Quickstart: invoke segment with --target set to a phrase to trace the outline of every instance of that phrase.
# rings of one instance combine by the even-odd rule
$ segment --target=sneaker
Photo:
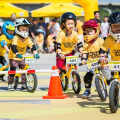
[[[12,84],[8,84],[8,90],[10,91],[14,91],[14,88]]]
[[[84,98],[92,97],[91,96],[91,92],[88,90],[86,90],[82,96]]]
[[[27,89],[25,84],[22,84],[22,86],[20,90],[22,91],[26,91]]]

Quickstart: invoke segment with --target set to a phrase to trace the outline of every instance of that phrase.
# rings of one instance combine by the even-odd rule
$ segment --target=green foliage
[[[108,11],[103,9],[104,8],[110,9],[112,12],[119,11],[120,11],[120,6],[115,6],[110,5],[106,6],[99,6],[100,18],[102,22],[104,18],[104,16],[109,16],[109,12]]]

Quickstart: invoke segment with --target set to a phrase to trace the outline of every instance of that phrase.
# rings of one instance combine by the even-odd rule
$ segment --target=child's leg
[[[91,95],[91,88],[93,77],[94,74],[91,72],[87,72],[85,76],[84,77],[84,81],[86,90],[85,91],[83,95],[81,96],[85,98],[92,96]]]
[[[23,61],[19,61],[19,68],[22,69],[25,67],[25,59],[21,60]],[[26,75],[24,74],[21,75],[22,84],[25,84],[26,80]]]
[[[60,59],[57,53],[56,58],[56,64],[58,69],[63,69],[63,68],[65,64],[65,59]]]
[[[10,69],[10,71],[15,71],[18,65],[18,61],[12,60],[14,59],[9,59]],[[15,74],[9,74],[8,79],[8,84],[13,84],[14,80],[14,78]]]
[[[93,77],[93,73],[89,72],[88,71],[84,77],[85,88],[89,90],[90,89],[92,84],[91,85]]]
[[[107,81],[108,84],[110,84],[111,78],[111,72],[108,70],[110,69],[104,68],[101,67],[100,69],[103,75]]]

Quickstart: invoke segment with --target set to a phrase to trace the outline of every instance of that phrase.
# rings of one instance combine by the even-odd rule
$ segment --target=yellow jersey
[[[93,60],[91,59],[99,58],[99,51],[101,47],[102,49],[102,43],[103,45],[104,41],[103,39],[98,37],[96,41],[92,44],[90,44],[85,42],[83,46],[83,50],[82,53],[85,54],[83,53],[88,54],[88,60]]]
[[[37,34],[36,40],[38,44],[39,42],[39,44],[43,42],[44,38],[44,35],[42,34],[38,35]]]
[[[111,61],[120,61],[120,43],[116,43],[114,38],[110,35],[106,38],[106,39],[103,45],[102,44],[102,48],[105,52],[106,51],[110,48]]]
[[[78,35],[83,35],[83,30],[82,29],[83,21],[82,23],[81,21],[77,23],[76,27],[78,30]]]
[[[69,37],[67,36],[66,35],[65,29],[61,30],[63,31],[60,31],[57,37],[56,42],[61,44],[61,53],[64,55],[71,53],[74,49],[75,45],[75,43],[77,43],[81,42],[76,31],[73,30],[71,35]]]
[[[17,47],[18,53],[23,54],[21,55],[25,54],[27,47],[28,46],[31,48],[33,46],[33,42],[31,41],[30,37],[25,38],[25,40],[26,41],[22,42],[19,36],[17,35],[13,38],[12,45],[16,45]],[[9,59],[15,59],[15,55],[16,56],[12,51],[12,49],[10,49],[8,56]],[[19,59],[20,61],[24,59],[23,57],[23,59]]]
[[[12,40],[8,39],[4,34],[0,36],[0,42],[4,40],[6,41],[4,42],[8,42],[7,43],[8,48],[12,43]],[[4,57],[5,52],[6,54],[6,49],[0,45],[0,56],[3,56]]]

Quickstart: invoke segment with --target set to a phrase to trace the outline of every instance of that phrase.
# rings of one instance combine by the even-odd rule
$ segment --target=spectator
[[[108,26],[109,28],[108,20],[108,16],[104,16],[104,22],[101,23],[102,33],[103,39],[105,40],[107,38],[108,34]]]
[[[54,26],[52,21],[50,21],[48,27],[47,26],[48,34],[51,32],[54,32],[55,31],[53,26]]]
[[[11,16],[11,20],[14,24],[16,20],[16,13],[12,13]]]
[[[102,21],[98,18],[100,17],[99,11],[95,11],[94,14],[94,19],[93,20],[97,21],[100,27],[100,33],[99,37],[103,38],[102,35],[101,22]]]
[[[32,20],[33,25],[30,27],[29,34],[32,39],[33,42],[36,46],[36,37],[37,33],[36,35],[37,25],[38,23],[36,18],[33,18],[33,22]]]
[[[2,27],[0,25],[0,37],[2,34]]]
[[[82,22],[78,19],[77,18],[76,25],[76,31],[78,34],[79,39],[83,42],[81,43],[84,43],[83,32],[82,28],[83,22]]]
[[[55,40],[60,30],[60,26],[56,19],[55,18],[52,20],[53,24],[54,32],[55,38]]]
[[[44,33],[40,31],[39,30],[38,28],[37,30],[37,34],[38,34],[36,38],[37,47],[38,47],[37,51],[40,52],[44,52],[43,46],[44,42]]]
[[[38,24],[38,29],[42,29],[44,32],[45,37],[46,35],[47,26],[43,19],[43,17],[40,17],[39,21],[40,19],[40,22]]]
[[[54,38],[54,35],[52,31],[50,31],[48,36],[47,39],[47,44],[48,52],[51,53],[52,53],[54,49],[54,45],[53,41],[54,41],[56,40],[52,38]]]

